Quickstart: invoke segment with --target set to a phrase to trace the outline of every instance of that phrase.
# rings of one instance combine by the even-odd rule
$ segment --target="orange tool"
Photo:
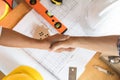
[[[4,1],[8,4],[11,9],[12,9],[13,4],[13,0],[2,0]]]
[[[40,0],[25,0],[32,8],[42,16],[44,17],[44,19],[48,21],[59,33],[64,33],[67,29],[55,16],[51,15],[49,11],[38,1]]]

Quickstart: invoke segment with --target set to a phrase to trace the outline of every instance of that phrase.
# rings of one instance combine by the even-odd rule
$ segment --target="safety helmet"
[[[31,67],[27,66],[21,66],[19,67],[14,70],[9,74],[2,79],[3,80],[43,80],[43,79],[40,73]]]
[[[0,0],[0,20],[2,20],[8,13],[10,9],[9,5],[7,3],[2,0]]]

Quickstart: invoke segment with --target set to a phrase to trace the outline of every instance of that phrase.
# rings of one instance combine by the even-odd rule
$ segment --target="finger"
[[[62,41],[66,40],[70,38],[70,36],[66,35],[58,35],[60,36],[56,36],[56,41]]]
[[[54,51],[60,53],[64,51],[71,52],[76,49],[74,48],[59,48],[61,49],[56,49],[58,50]]]
[[[70,52],[75,50],[75,48],[69,47],[71,48],[68,48],[65,50]]]
[[[60,48],[54,51],[55,52],[60,53],[66,50],[64,49],[66,48]]]
[[[56,42],[58,43],[54,43],[50,48],[51,51],[55,51],[61,48],[66,48],[63,44],[62,42]]]
[[[57,34],[55,36],[54,34],[51,38],[50,36],[50,41],[52,42],[63,41],[69,39],[70,36],[67,35]]]

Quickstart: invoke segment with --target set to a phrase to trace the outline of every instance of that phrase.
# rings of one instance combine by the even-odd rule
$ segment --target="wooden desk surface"
[[[96,54],[92,59],[86,66],[86,70],[84,72],[80,77],[79,80],[120,80],[120,76],[119,76],[110,68],[103,62],[99,59],[100,53],[96,53]],[[25,14],[31,10],[31,8],[29,6],[22,2],[23,3],[21,3],[12,11],[1,21],[0,20],[0,25],[1,25],[7,28],[12,29],[22,17],[24,17]],[[113,72],[115,74],[112,76],[106,75],[106,74],[97,70],[92,66],[94,65],[98,65]]]
[[[120,76],[119,76],[109,67],[107,66],[109,65],[107,65],[102,61],[99,59],[101,53],[97,52],[95,55],[86,66],[86,69],[82,75],[80,76],[79,80],[120,80]],[[105,69],[106,69],[114,73],[114,75],[110,76],[112,75],[108,75],[104,73],[99,71],[92,66],[97,65],[98,65]]]

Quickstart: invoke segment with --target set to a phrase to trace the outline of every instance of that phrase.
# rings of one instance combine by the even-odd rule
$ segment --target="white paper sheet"
[[[39,64],[32,58],[21,49],[17,48],[12,48],[8,47],[0,46],[0,70],[6,75],[7,75],[11,72],[18,67],[22,65],[29,66],[35,69],[39,72],[43,74],[41,75],[44,75],[44,80],[58,80],[53,76],[51,75],[53,74],[51,74]]]
[[[80,49],[80,48],[77,49],[73,52],[64,52],[59,54],[59,53],[50,52],[42,50],[36,49],[31,49],[27,48],[29,49],[24,49],[24,51],[41,65],[54,76],[55,76],[57,80],[68,80],[68,77],[69,67],[77,67],[77,78],[83,73],[85,66],[94,55],[95,53],[95,51],[88,50],[84,49]],[[14,30],[15,30],[30,37],[32,37],[32,31],[34,30],[34,26],[33,24],[41,25],[45,24],[48,27],[51,34],[51,35],[57,33],[55,29],[50,26],[52,25],[50,25],[40,16],[33,10],[32,10],[15,26]],[[70,22],[73,24],[69,25],[68,26],[68,32],[67,30],[65,34],[68,34],[73,36],[73,35],[75,36],[80,35],[78,36],[83,35],[81,36],[85,35],[84,31],[81,28],[79,24],[80,23]],[[73,28],[71,27],[74,25],[77,25]],[[66,21],[63,23],[67,23],[67,19]],[[44,72],[40,72],[41,74]],[[42,76],[45,77],[45,75]],[[32,16],[32,20],[31,18]]]

